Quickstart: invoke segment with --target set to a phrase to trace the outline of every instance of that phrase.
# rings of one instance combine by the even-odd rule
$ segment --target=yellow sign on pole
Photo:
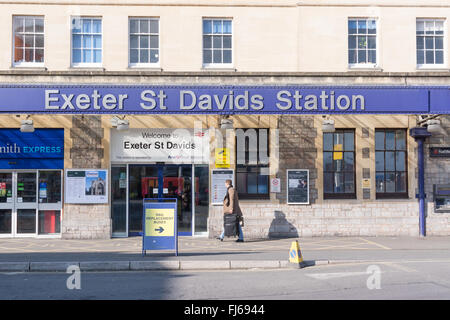
[[[216,148],[215,151],[215,164],[216,168],[229,168],[230,166],[230,158],[229,149],[227,148]]]
[[[145,209],[145,224],[146,236],[154,236],[169,237],[174,236],[174,231],[175,209]]]
[[[333,160],[342,160],[343,158],[343,145],[341,144],[336,144],[335,146],[334,144]]]

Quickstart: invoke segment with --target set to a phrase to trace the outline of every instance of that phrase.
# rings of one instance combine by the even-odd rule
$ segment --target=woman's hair
[[[232,180],[231,179],[227,179],[226,181],[225,179],[226,184],[228,184],[232,186]]]

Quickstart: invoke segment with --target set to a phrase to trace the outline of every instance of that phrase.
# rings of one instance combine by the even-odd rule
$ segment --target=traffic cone
[[[292,242],[291,247],[289,253],[289,266],[291,267],[298,268],[302,268],[305,266],[298,241],[296,240]]]

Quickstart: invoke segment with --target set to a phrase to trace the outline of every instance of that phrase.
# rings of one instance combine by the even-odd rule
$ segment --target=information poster
[[[65,173],[65,203],[88,204],[93,204],[108,203],[108,192],[107,188],[108,184],[108,173],[106,169],[67,169]]]
[[[232,180],[234,186],[234,169],[213,169],[211,172],[211,205],[223,205],[223,200],[226,194],[227,190],[224,182],[228,179]]]
[[[309,170],[305,169],[288,169],[287,172],[287,204],[309,204]]]

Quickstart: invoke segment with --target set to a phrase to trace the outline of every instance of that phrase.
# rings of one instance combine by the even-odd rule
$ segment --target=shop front
[[[61,236],[62,196],[62,175],[64,155],[64,129],[37,129],[33,132],[22,132],[18,129],[5,129],[1,128],[0,134],[0,237],[14,237]]]
[[[178,209],[178,231],[181,236],[207,235],[207,224],[209,201],[209,168],[208,164],[209,148],[208,134],[206,130],[198,130],[194,136],[194,129],[131,129],[125,132],[111,131],[111,202],[112,236],[117,237],[133,236],[142,234],[142,217],[143,199],[177,199]]]

